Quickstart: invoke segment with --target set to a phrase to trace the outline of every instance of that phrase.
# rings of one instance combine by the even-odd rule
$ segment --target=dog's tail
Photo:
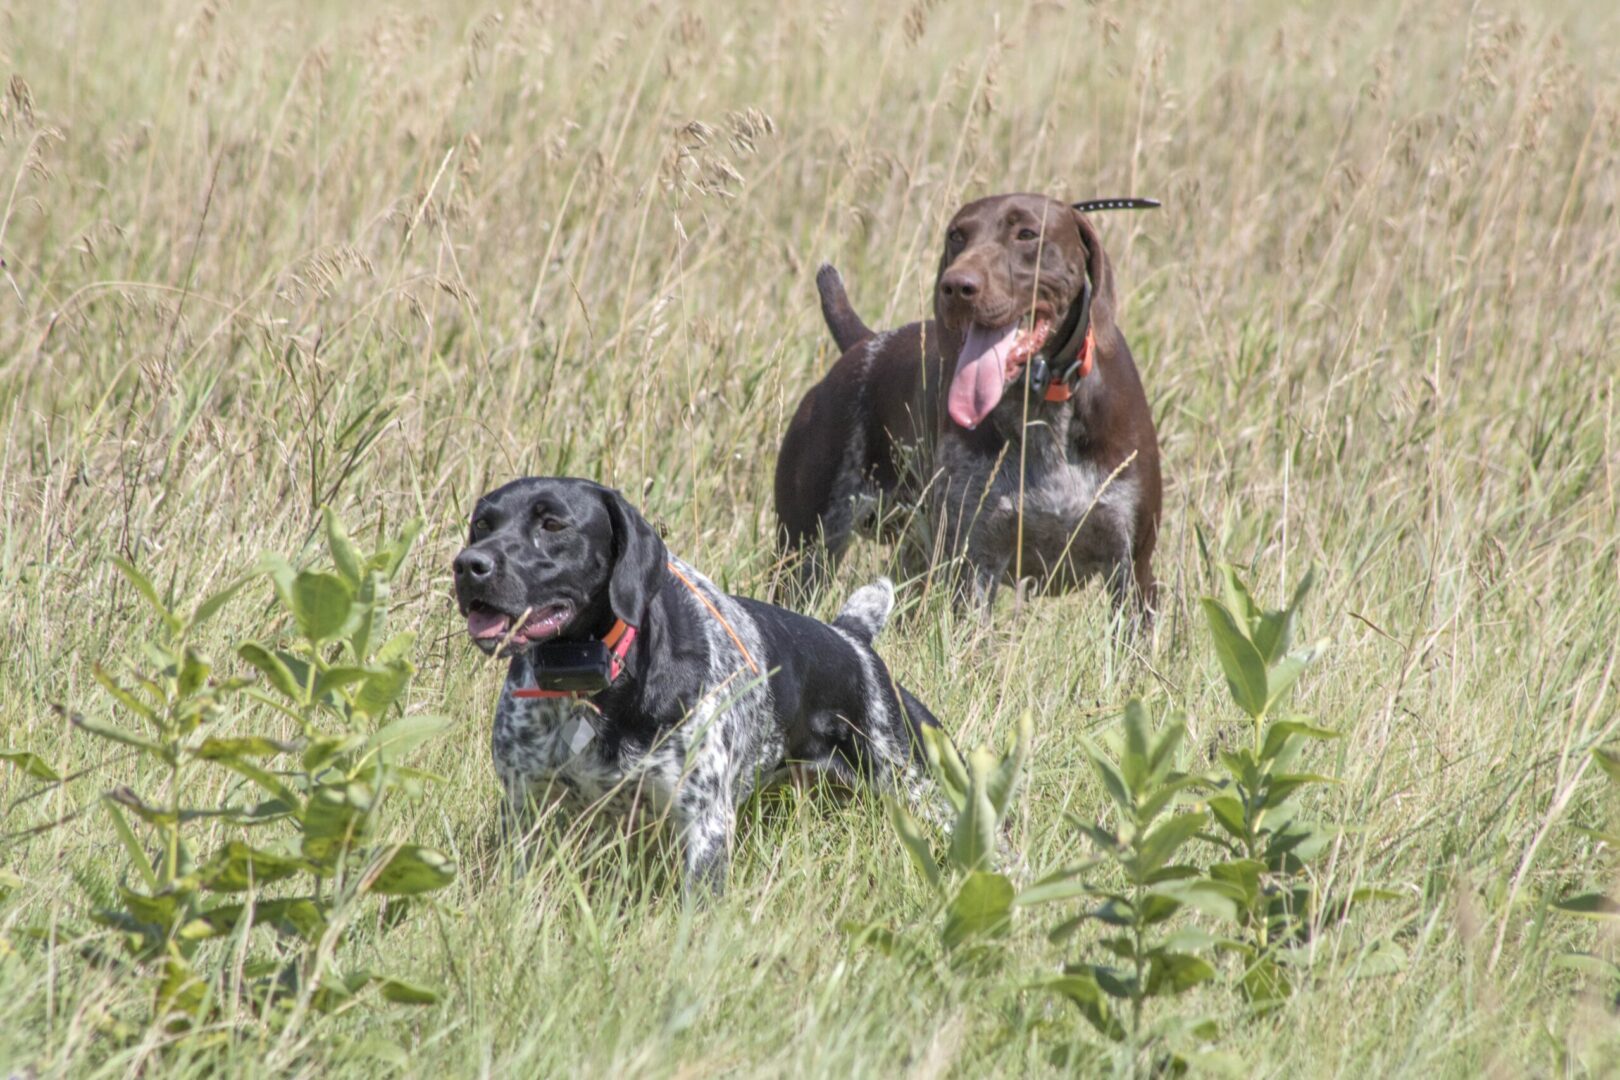
[[[873,336],[873,332],[856,313],[849,302],[840,274],[831,264],[823,264],[818,270],[816,281],[824,319],[841,353],[846,352],[857,344]]]
[[[865,644],[870,645],[886,623],[893,609],[895,598],[894,587],[888,578],[884,577],[857,590],[850,596],[833,622],[834,626],[851,634]]]

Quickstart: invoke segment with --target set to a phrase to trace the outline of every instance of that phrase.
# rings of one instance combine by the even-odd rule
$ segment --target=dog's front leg
[[[715,799],[694,795],[682,798],[677,806],[684,872],[683,891],[688,899],[717,898],[723,893],[728,875],[731,849],[735,831],[736,813],[728,792],[721,791]]]
[[[681,844],[684,874],[683,891],[689,899],[720,896],[725,887],[736,821],[731,755],[717,728],[734,718],[724,710],[715,708],[712,701],[704,701],[687,721],[692,738],[685,748],[684,766],[673,801],[673,816]]]

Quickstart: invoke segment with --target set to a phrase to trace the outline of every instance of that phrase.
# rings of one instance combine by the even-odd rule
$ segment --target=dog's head
[[[456,599],[473,641],[490,654],[506,641],[508,651],[518,651],[550,638],[599,636],[617,619],[638,627],[650,600],[662,582],[668,556],[665,546],[652,526],[615,491],[589,481],[567,478],[522,478],[480,497],[472,516],[468,545],[453,560]]]
[[[948,415],[964,429],[975,429],[996,409],[1003,396],[1077,300],[1088,275],[1093,289],[1091,318],[1099,339],[1113,320],[1113,274],[1094,227],[1085,216],[1064,203],[1036,194],[1013,194],[980,199],[959,209],[948,226],[936,282],[935,307],[944,358],[955,367],[947,397]]]

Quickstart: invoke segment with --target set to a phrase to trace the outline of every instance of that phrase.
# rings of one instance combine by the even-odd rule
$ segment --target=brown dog
[[[935,319],[874,335],[850,307],[838,274],[828,265],[817,275],[824,316],[843,356],[802,400],[783,439],[774,486],[783,554],[800,559],[801,577],[814,577],[838,561],[855,531],[884,533],[880,506],[926,508],[948,555],[966,557],[961,592],[988,606],[999,583],[1029,577],[1050,591],[1064,591],[1096,575],[1106,579],[1119,605],[1150,612],[1156,588],[1151,566],[1162,500],[1156,431],[1134,362],[1117,324],[1113,270],[1094,226],[1082,211],[1156,205],[1142,200],[1113,200],[1069,206],[1043,196],[1022,194],[983,198],[960,209],[950,223],[935,285]]]

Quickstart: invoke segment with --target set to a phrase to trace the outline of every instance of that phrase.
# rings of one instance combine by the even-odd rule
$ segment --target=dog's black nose
[[[456,557],[453,563],[454,574],[459,579],[469,579],[475,581],[481,581],[488,578],[495,570],[495,562],[492,556],[475,548],[466,548]]]
[[[949,270],[940,280],[940,291],[947,298],[973,299],[983,288],[983,279],[981,274],[974,270],[962,268]]]

